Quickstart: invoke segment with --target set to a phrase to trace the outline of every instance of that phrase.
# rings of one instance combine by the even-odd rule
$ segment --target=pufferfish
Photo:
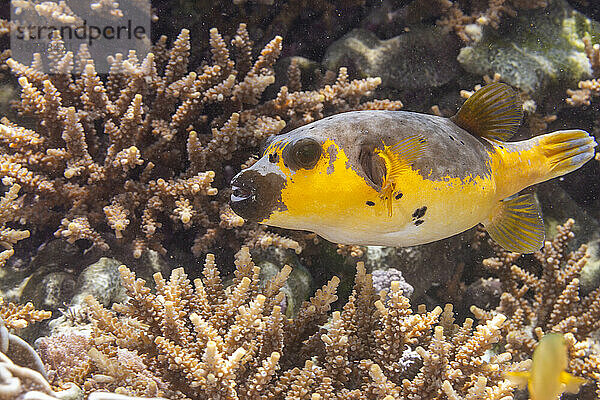
[[[568,366],[568,360],[566,340],[562,334],[558,333],[551,333],[542,337],[534,351],[532,359],[532,365],[530,371],[518,372],[507,372],[505,376],[519,386],[528,388],[529,394],[531,400],[558,400],[563,392],[578,393],[580,386],[586,383],[586,379],[569,374],[566,370]]]
[[[517,195],[524,188],[565,174],[579,168],[594,156],[595,139],[583,130],[561,130],[517,142],[506,142],[517,130],[522,117],[522,105],[515,91],[508,85],[495,82],[483,87],[467,99],[457,114],[450,118],[405,111],[356,111],[337,114],[270,138],[260,159],[232,179],[231,208],[244,219],[278,227],[312,231],[332,242],[359,245],[410,246],[432,242],[455,235],[481,223],[495,241],[509,251],[530,253],[540,249],[544,241],[544,227],[539,206],[531,194]]]

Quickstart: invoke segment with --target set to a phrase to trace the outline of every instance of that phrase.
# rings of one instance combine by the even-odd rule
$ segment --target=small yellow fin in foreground
[[[540,249],[543,245],[545,237],[544,224],[541,215],[541,211],[532,194],[526,194],[502,200],[499,204],[490,219],[484,223],[485,228],[492,238],[495,241],[508,251],[520,253],[532,253]]]
[[[402,174],[420,157],[424,155],[426,148],[426,141],[424,137],[420,135],[412,135],[393,145],[389,146],[384,145],[384,150],[375,149],[375,152],[384,160],[386,169],[385,175],[382,181],[382,187],[380,193],[380,198],[387,203],[388,215],[392,217],[392,201],[394,193],[397,189],[397,183]]]
[[[506,378],[510,380],[514,384],[518,385],[519,388],[526,388],[531,375],[529,371],[509,371],[504,374]]]
[[[565,384],[565,392],[572,393],[578,393],[581,386],[588,382],[583,378],[571,375],[565,371],[562,371],[559,380],[561,383]]]
[[[522,104],[517,94],[510,86],[503,83],[493,82],[481,88],[468,98],[458,112],[450,119],[456,124],[473,135],[491,139],[505,141],[514,135],[520,124],[523,115]]]

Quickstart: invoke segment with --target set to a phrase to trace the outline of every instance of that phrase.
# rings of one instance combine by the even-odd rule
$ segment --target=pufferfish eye
[[[317,163],[321,156],[321,145],[316,140],[309,138],[303,138],[294,143],[290,146],[286,147],[286,151],[284,156],[290,168],[295,170],[300,169],[312,169]]]

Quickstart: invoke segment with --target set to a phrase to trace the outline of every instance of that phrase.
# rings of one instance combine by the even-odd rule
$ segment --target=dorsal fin
[[[523,115],[522,104],[516,92],[509,86],[503,83],[493,82],[476,91],[472,96],[467,99],[459,111],[451,119],[453,122],[473,135],[495,140],[500,140],[505,141],[511,138],[517,130],[520,124]]]
[[[397,183],[401,175],[420,157],[424,155],[426,147],[426,141],[424,137],[420,135],[412,135],[391,146],[384,145],[384,150],[375,149],[375,153],[379,155],[384,160],[385,166],[385,175],[382,180],[382,186],[380,192],[380,198],[387,203],[388,215],[392,217],[392,199],[397,189]]]

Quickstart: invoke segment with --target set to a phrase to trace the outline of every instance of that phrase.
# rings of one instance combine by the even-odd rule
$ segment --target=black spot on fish
[[[424,221],[419,219],[415,221],[414,224],[416,226],[418,226],[424,222]]]
[[[453,136],[449,135],[449,138],[454,141],[455,140]]]
[[[419,219],[423,217],[425,215],[427,208],[428,207],[424,206],[422,207],[417,209],[413,212],[412,217],[415,219]]]
[[[269,162],[273,163],[277,163],[279,159],[279,157],[277,153],[270,153],[268,157]]]
[[[374,206],[376,204],[372,201],[368,201],[367,200],[366,205],[370,206]]]
[[[396,200],[400,199],[403,195],[402,193],[397,193],[395,197]]]
[[[500,149],[504,149],[504,147],[500,145],[499,147]]]
[[[461,140],[460,143],[463,145],[465,145],[464,141]]]
[[[311,130],[315,128],[315,126],[312,126],[308,129]]]

